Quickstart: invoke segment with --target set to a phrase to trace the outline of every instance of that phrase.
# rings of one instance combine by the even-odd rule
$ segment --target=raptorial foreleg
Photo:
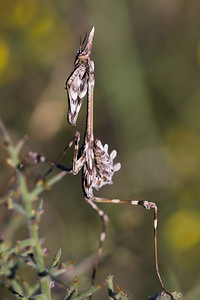
[[[73,173],[74,175],[78,173],[82,167],[84,162],[84,152],[83,155],[78,159],[77,160],[78,155],[80,140],[80,134],[78,131],[63,150],[55,161],[49,159],[44,156],[37,153],[38,152],[34,152],[30,151],[27,156],[33,158],[35,164],[37,164],[41,162],[51,165],[50,169],[45,173],[43,177],[45,178],[56,168],[66,171],[68,173]],[[71,147],[72,147],[73,143],[75,144],[74,149],[73,161],[71,166],[69,167],[63,165],[58,162],[64,157],[64,156]]]

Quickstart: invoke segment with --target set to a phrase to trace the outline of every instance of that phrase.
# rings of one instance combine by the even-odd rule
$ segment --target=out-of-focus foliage
[[[74,130],[66,123],[67,99],[64,87],[66,79],[72,70],[74,57],[79,45],[80,36],[84,36],[85,31],[89,32],[92,26],[96,27],[92,57],[95,62],[95,74],[94,123],[95,135],[112,148],[117,149],[122,168],[115,177],[113,185],[102,189],[98,194],[109,197],[120,197],[124,199],[140,198],[155,201],[159,209],[158,222],[159,264],[169,290],[181,290],[186,299],[200,299],[200,275],[199,270],[200,234],[199,230],[200,210],[200,122],[199,118],[200,104],[200,34],[200,5],[199,1],[162,0],[92,1],[76,1],[0,0],[0,115],[17,140],[27,132],[30,136],[26,151],[36,150],[54,159],[74,134]],[[99,283],[108,272],[113,274],[120,286],[129,294],[141,299],[145,299],[160,289],[153,265],[153,215],[139,208],[120,206],[102,205],[110,218],[108,233],[104,250],[105,257],[99,269],[98,277]],[[45,246],[55,253],[57,246],[61,247],[63,255],[75,260],[79,260],[93,253],[97,246],[101,223],[82,198],[80,176],[69,177],[55,187],[51,194],[45,193],[45,211],[40,234],[44,239]],[[1,235],[13,239],[5,224],[5,220],[16,229],[15,239],[27,235],[21,229],[19,220],[15,220],[2,209],[0,215]],[[83,105],[76,128],[83,135],[85,124],[85,107]],[[1,187],[7,182],[10,172],[5,172],[5,165],[1,162],[0,167],[5,176],[1,180]],[[63,161],[67,164],[71,164],[72,150]],[[43,166],[33,170],[38,176],[45,170]],[[80,283],[84,285],[90,278],[88,271],[88,277],[83,276]],[[0,149],[1,158],[5,158],[5,153]]]

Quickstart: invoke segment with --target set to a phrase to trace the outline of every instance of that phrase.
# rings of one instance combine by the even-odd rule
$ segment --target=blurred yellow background
[[[145,199],[156,202],[159,210],[158,231],[159,263],[161,271],[168,289],[182,291],[186,299],[200,299],[200,117],[200,1],[162,0],[93,1],[31,0],[0,0],[0,116],[16,142],[26,133],[30,136],[22,156],[30,150],[39,152],[54,160],[73,135],[76,130],[80,131],[83,138],[85,124],[86,100],[81,110],[76,129],[70,127],[67,122],[67,96],[64,88],[65,82],[73,68],[73,62],[81,38],[95,26],[95,37],[91,56],[95,63],[94,133],[104,144],[108,142],[110,151],[115,148],[118,153],[116,160],[121,162],[122,168],[114,177],[114,185],[105,187],[96,194],[111,198],[132,199]],[[110,221],[104,249],[105,256],[99,268],[96,282],[102,282],[108,273],[113,274],[115,280],[131,299],[146,299],[160,289],[154,268],[153,239],[153,213],[136,207],[103,204],[101,208],[108,214]],[[63,260],[81,260],[92,254],[97,248],[101,224],[99,218],[84,201],[81,189],[81,174],[75,177],[68,175],[50,191],[44,194],[45,210],[40,229],[40,235],[43,240],[44,246],[50,249],[50,260],[58,248],[62,248]],[[12,214],[7,215],[5,209],[0,212],[1,232],[4,238],[12,240],[26,237],[26,233],[19,224],[14,237],[6,231],[6,221],[16,227],[16,220]],[[0,154],[1,188],[8,181],[11,172],[4,163],[5,151],[1,147]],[[77,274],[80,281],[80,289],[89,286],[91,269],[84,276]],[[45,171],[46,167],[41,165],[33,169],[36,177]],[[69,166],[72,158],[72,149],[62,161]],[[55,293],[54,299],[62,299],[61,293]],[[93,299],[104,299],[105,295],[101,297],[97,294]]]

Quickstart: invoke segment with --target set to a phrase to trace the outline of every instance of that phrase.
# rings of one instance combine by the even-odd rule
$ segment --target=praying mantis
[[[144,200],[131,200],[109,199],[102,197],[96,197],[93,191],[94,189],[99,190],[102,186],[113,183],[112,180],[113,174],[120,169],[121,165],[120,163],[113,163],[117,153],[114,149],[109,155],[107,143],[104,146],[100,140],[94,138],[93,127],[93,94],[95,82],[94,75],[94,63],[90,58],[95,30],[94,26],[90,33],[85,47],[81,44],[76,56],[74,64],[74,70],[70,75],[66,82],[66,88],[68,96],[68,123],[75,127],[81,106],[86,95],[87,95],[87,113],[84,143],[80,149],[80,134],[78,130],[68,144],[55,161],[50,160],[43,156],[35,152],[29,152],[29,157],[33,158],[36,163],[45,162],[51,165],[51,168],[45,173],[44,179],[55,167],[66,172],[66,173],[76,175],[82,170],[82,183],[83,193],[85,200],[93,209],[101,219],[103,224],[102,230],[99,239],[99,243],[92,275],[92,286],[94,286],[96,273],[102,251],[102,247],[106,237],[106,231],[108,224],[108,217],[103,210],[98,207],[97,203],[126,204],[140,206],[148,210],[153,209],[154,213],[154,244],[155,266],[156,272],[162,288],[164,292],[170,295],[171,299],[174,299],[172,294],[166,290],[161,277],[158,266],[157,235],[157,214],[158,210],[156,204],[152,202]],[[63,165],[58,162],[73,145],[74,143],[74,151],[72,165],[69,167]]]

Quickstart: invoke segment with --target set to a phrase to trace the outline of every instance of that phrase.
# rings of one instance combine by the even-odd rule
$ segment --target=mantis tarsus
[[[89,35],[88,40],[83,50],[83,43],[77,52],[74,64],[75,68],[69,77],[66,82],[66,88],[68,95],[68,123],[75,127],[81,105],[87,93],[87,116],[84,145],[79,150],[80,134],[78,131],[71,140],[59,156],[56,161],[49,160],[35,152],[30,152],[28,155],[34,159],[36,163],[41,162],[46,162],[52,166],[44,176],[45,178],[55,167],[75,175],[82,169],[82,181],[83,193],[86,201],[97,213],[102,220],[103,226],[99,240],[99,244],[92,276],[92,287],[94,284],[95,276],[102,250],[102,246],[106,236],[106,230],[108,223],[108,217],[103,210],[99,209],[96,203],[108,203],[123,204],[138,205],[143,207],[146,209],[154,209],[154,241],[155,263],[156,272],[163,290],[166,294],[169,294],[173,300],[172,294],[166,290],[159,272],[157,250],[157,205],[153,202],[142,200],[131,200],[109,199],[102,197],[98,197],[94,196],[93,189],[100,189],[103,185],[112,184],[112,178],[115,172],[119,170],[121,166],[120,163],[114,164],[113,161],[117,153],[114,149],[109,155],[107,143],[103,146],[100,140],[94,139],[93,128],[93,93],[95,81],[94,78],[94,62],[90,59],[95,28],[93,27]],[[73,160],[71,167],[62,166],[59,162],[69,148],[73,146],[73,142],[75,145]]]

